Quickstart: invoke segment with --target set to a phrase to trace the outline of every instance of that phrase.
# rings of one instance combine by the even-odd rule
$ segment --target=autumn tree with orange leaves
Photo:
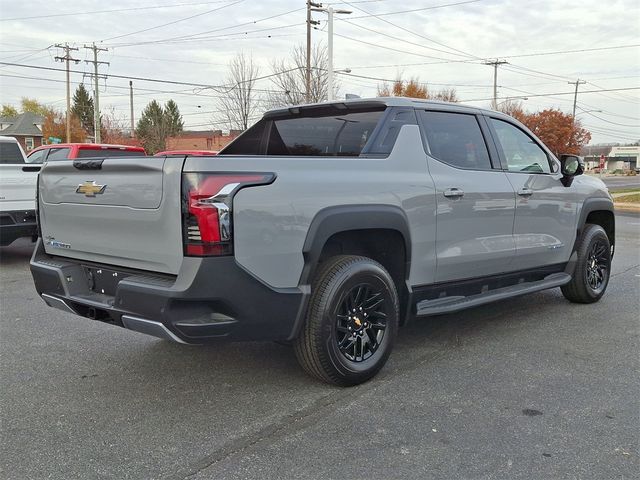
[[[66,116],[60,112],[54,111],[50,111],[46,114],[43,126],[43,136],[46,142],[49,137],[56,137],[62,139],[63,142],[66,141]],[[81,127],[80,120],[75,115],[71,115],[70,142],[86,142],[87,132]]]
[[[381,97],[387,97],[391,96],[430,99],[451,102],[457,102],[458,100],[455,89],[443,89],[434,93],[430,92],[425,84],[420,83],[418,78],[412,78],[407,81],[403,81],[399,76],[390,87],[386,82],[378,87],[377,95]]]
[[[499,109],[517,119],[525,125],[557,156],[561,154],[579,154],[582,147],[588,144],[591,138],[590,132],[584,128],[579,120],[575,119],[569,114],[557,109],[548,109],[533,113],[525,113],[521,102],[515,101],[506,101]]]

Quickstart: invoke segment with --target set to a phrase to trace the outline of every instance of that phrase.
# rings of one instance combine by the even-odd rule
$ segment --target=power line
[[[168,43],[171,41],[190,38],[195,39],[199,39],[201,35],[205,35],[222,31],[233,29],[240,27],[254,24],[300,11],[306,9],[304,7],[291,10],[259,19],[225,27],[221,27],[214,29],[202,32],[185,35],[183,35],[161,39],[140,42],[117,44],[112,45],[113,47],[120,46],[134,46],[161,43]]]
[[[0,19],[0,22],[46,18],[63,17],[68,16],[93,15],[107,13],[114,13],[130,11],[150,10],[154,9],[171,8],[186,6],[198,6],[203,5],[224,3],[230,0],[219,0],[214,1],[191,3],[182,3],[174,4],[158,5],[143,7],[137,7],[118,9],[92,11],[78,12],[62,13],[41,15],[21,17],[5,18]]]
[[[562,50],[546,52],[538,52],[525,54],[509,55],[503,55],[491,56],[507,59],[538,56],[556,55],[576,53],[602,51],[619,49],[634,48],[639,47],[640,44],[629,45],[612,46],[584,49],[566,50]],[[417,62],[419,63],[390,64],[382,65],[369,65],[357,66],[351,67],[360,69],[369,68],[385,68],[398,67],[417,66],[432,65],[432,63]],[[452,60],[451,63],[468,63],[468,61]],[[620,78],[629,78],[627,77],[617,77]]]
[[[485,0],[467,0],[458,2],[443,4],[432,6],[413,9],[404,10],[363,15],[355,17],[351,17],[351,20],[354,20],[364,18],[368,18],[374,16],[378,17],[387,16],[397,15],[407,13],[411,13],[430,10],[448,7],[452,6],[456,6],[480,2]]]
[[[464,84],[445,83],[429,82],[418,82],[414,82],[420,85],[431,86],[437,86],[460,87],[468,87],[489,88],[490,85]],[[392,79],[386,78],[361,75],[351,73],[341,72],[337,72],[340,76],[359,78],[379,81],[386,82],[394,82],[398,79]]]
[[[520,96],[502,97],[498,97],[499,100],[508,99],[522,99],[530,97],[548,97],[558,95],[574,95],[574,91],[570,92],[557,92],[553,93],[531,94],[524,95]],[[581,93],[585,94],[590,93],[611,92],[615,91],[619,91],[640,90],[640,87],[633,86],[635,87],[630,87],[610,89],[590,90],[583,90]],[[492,100],[492,98],[481,98],[477,99],[468,99],[464,102],[483,101]]]
[[[205,15],[236,5],[243,2],[245,0],[238,0],[234,2],[220,7],[219,7],[203,12],[162,24],[121,35],[111,37],[101,40],[101,42],[122,38],[124,37],[146,32],[178,23],[184,21],[188,20]]]
[[[168,84],[189,86],[193,87],[210,88],[215,86],[211,85],[195,83],[176,81],[156,79],[144,77],[131,76],[112,74],[106,74],[103,76],[107,77],[118,78],[130,80],[135,80]],[[66,71],[62,69],[51,67],[22,64],[8,62],[0,62],[0,65],[13,66],[17,67],[53,71]],[[74,70],[69,70],[70,73],[84,74],[85,72]]]
[[[398,37],[385,33],[381,31],[372,29],[358,24],[345,19],[341,20],[351,25],[361,29],[369,31],[382,36],[418,47],[436,51],[449,54],[461,55],[430,47]],[[425,56],[425,58],[432,58],[438,60],[449,60],[441,57]]]
[[[632,125],[619,123],[610,121],[602,118],[589,111],[584,111],[583,113],[587,114],[597,119],[606,123],[615,125],[619,126],[635,128],[640,128],[640,125]]]
[[[349,2],[342,2],[353,7],[381,21],[399,29],[435,44],[454,51],[455,52],[451,52],[421,45],[415,44],[438,52],[479,59],[476,56],[434,40],[424,35],[392,22],[378,15],[365,10]],[[360,26],[351,21],[353,20],[341,19],[344,21],[355,26]],[[441,8],[440,6],[430,7],[431,8]],[[413,44],[415,43],[402,40]],[[352,17],[355,18],[363,18],[361,17]],[[383,32],[375,32],[380,34]],[[397,38],[396,36],[391,38]]]
[[[247,37],[244,35],[275,30],[281,30],[302,25],[300,22],[292,24],[260,29],[236,32],[232,32],[219,35],[210,35],[200,37],[169,39],[158,41],[141,42],[128,44],[115,44],[115,46],[110,46],[110,48],[125,48],[133,46],[143,46],[149,44],[175,44],[191,42],[200,42],[212,40],[224,41],[225,40],[239,40],[261,38],[270,38],[296,35],[292,34],[272,35]]]
[[[438,58],[431,56],[399,49],[383,45],[376,44],[364,40],[358,39],[341,34],[335,33],[333,35],[355,42],[381,49],[383,49],[403,54],[417,56],[423,58]],[[434,64],[439,63],[454,63],[460,61],[454,60],[446,60],[441,62],[434,62]]]

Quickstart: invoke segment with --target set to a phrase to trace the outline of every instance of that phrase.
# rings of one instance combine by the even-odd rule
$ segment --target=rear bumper
[[[35,210],[23,210],[19,211],[10,211],[0,212],[0,246],[5,246],[9,245],[19,238],[24,237],[28,237],[37,235],[37,228]]]
[[[201,258],[185,257],[179,276],[163,276],[103,265],[94,265],[82,261],[46,255],[39,239],[30,263],[36,289],[48,305],[67,312],[181,343],[199,344],[213,342],[219,339],[238,340],[284,340],[291,337],[297,318],[302,316],[307,293],[300,289],[271,289],[240,267],[233,257]],[[96,280],[97,276],[109,277]]]

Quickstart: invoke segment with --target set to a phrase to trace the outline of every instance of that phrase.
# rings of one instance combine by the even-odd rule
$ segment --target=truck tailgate
[[[173,274],[178,274],[183,257],[180,200],[182,158],[148,157],[118,158],[77,162],[61,161],[48,163],[43,166],[39,185],[41,230],[46,253],[99,263]]]

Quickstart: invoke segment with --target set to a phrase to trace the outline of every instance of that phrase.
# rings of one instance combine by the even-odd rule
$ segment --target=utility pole
[[[492,109],[497,110],[498,105],[497,98],[497,76],[498,66],[503,64],[507,64],[507,61],[501,60],[496,59],[495,61],[485,61],[484,64],[487,65],[492,65],[494,68],[493,91]]]
[[[101,143],[101,125],[100,118],[99,95],[99,84],[98,68],[100,64],[104,64],[109,65],[109,62],[104,62],[98,61],[97,57],[99,51],[107,51],[107,49],[97,47],[94,42],[91,46],[84,45],[84,49],[89,49],[93,51],[93,60],[85,60],[86,63],[92,63],[94,66],[94,135],[94,143]]]
[[[339,9],[335,9],[331,6],[324,8],[315,8],[312,10],[328,13],[328,92],[327,97],[328,101],[334,101],[334,74],[335,74],[333,66],[333,28],[334,14],[351,14],[352,12],[348,10]]]
[[[579,85],[587,83],[586,82],[586,81],[578,79],[574,82],[566,82],[569,84],[575,85],[575,91],[574,95],[573,110],[572,117],[575,121],[576,112],[577,98]]]
[[[62,57],[58,56],[54,57],[56,61],[66,62],[66,142],[71,143],[71,120],[70,79],[70,61],[74,61],[76,64],[80,62],[80,60],[71,57],[70,52],[79,50],[77,49],[79,48],[71,47],[66,42],[64,45],[60,44],[56,44],[55,47],[63,49],[66,54]]]
[[[309,103],[311,102],[311,31],[312,25],[316,25],[320,22],[312,20],[311,15],[312,7],[317,8],[321,8],[322,4],[312,2],[311,0],[307,0],[307,22],[306,57],[306,75],[305,79],[306,83],[306,90],[305,94],[306,102]]]
[[[131,80],[129,81],[130,99],[130,113],[131,127],[130,138],[134,138],[135,134],[134,117],[133,95],[133,84]]]

